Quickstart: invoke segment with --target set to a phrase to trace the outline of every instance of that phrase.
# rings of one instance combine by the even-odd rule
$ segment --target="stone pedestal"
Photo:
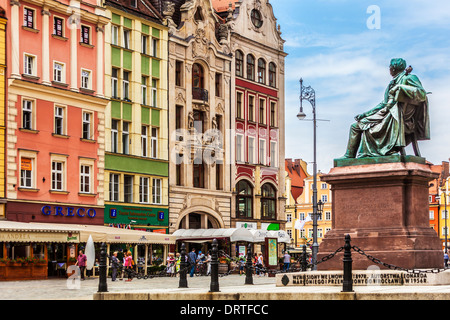
[[[413,157],[392,156],[376,158],[340,160],[335,162],[335,167],[326,175],[321,176],[321,180],[331,185],[332,189],[332,230],[328,232],[319,247],[318,260],[344,245],[345,234],[350,234],[352,246],[357,246],[367,254],[386,263],[403,268],[412,269],[443,268],[443,253],[441,243],[436,232],[429,226],[429,182],[439,175],[433,172],[423,158]],[[343,266],[342,259],[343,253],[339,253],[332,259],[318,265],[318,270],[342,270]],[[364,270],[375,263],[352,250],[353,270]],[[382,265],[376,264],[383,269]]]

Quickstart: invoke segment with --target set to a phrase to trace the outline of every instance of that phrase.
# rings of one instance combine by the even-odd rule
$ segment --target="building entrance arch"
[[[176,229],[214,229],[225,228],[224,223],[220,215],[216,212],[214,210],[203,207],[191,207],[180,214],[177,221],[176,225]]]

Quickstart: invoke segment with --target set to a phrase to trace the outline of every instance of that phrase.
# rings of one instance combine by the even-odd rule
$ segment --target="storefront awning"
[[[253,242],[253,236],[251,232],[247,229],[243,228],[230,228],[226,229],[179,229],[173,233],[177,240],[184,240],[188,241],[205,239],[224,238],[230,238],[230,242],[242,241]]]
[[[80,232],[78,228],[70,225],[62,225],[38,223],[30,223],[11,221],[0,221],[0,242],[46,242],[69,243],[80,243]]]
[[[276,231],[268,231],[269,236],[267,237],[272,237],[277,238],[279,243],[290,243],[291,241],[290,237],[285,230],[278,230]]]
[[[86,242],[91,234],[94,242],[117,243],[144,244],[175,244],[176,238],[174,235],[155,233],[138,230],[116,228],[105,226],[83,225],[79,226],[80,234],[80,242]]]

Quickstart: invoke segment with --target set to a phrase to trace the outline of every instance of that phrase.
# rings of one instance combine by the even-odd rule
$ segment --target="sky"
[[[317,118],[329,121],[317,121],[317,168],[326,174],[333,166],[333,159],[343,156],[346,150],[350,125],[354,122],[354,116],[370,110],[383,100],[385,89],[392,78],[389,74],[389,63],[392,58],[404,58],[414,69],[412,73],[418,76],[424,88],[428,92],[431,134],[431,141],[418,141],[421,155],[435,165],[450,159],[450,0],[425,1],[421,0],[367,0],[270,0],[276,18],[281,27],[282,37],[285,41],[284,51],[288,54],[285,61],[285,108],[286,158],[302,159],[308,163],[308,172],[312,175],[313,149],[313,122],[296,119],[300,104],[300,77],[305,85],[315,89]],[[303,101],[303,110],[307,115],[307,119],[312,120],[312,107],[308,101]],[[411,145],[406,150],[407,154],[414,154]]]

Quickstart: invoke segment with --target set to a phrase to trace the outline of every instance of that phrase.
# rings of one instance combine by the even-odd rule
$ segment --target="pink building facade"
[[[108,21],[100,4],[95,1],[8,1],[2,0],[0,4],[6,8],[6,15],[11,24],[7,31],[7,81],[6,128],[7,132],[6,155],[6,219],[16,221],[85,224],[103,224],[104,124],[105,109],[108,102],[104,97],[104,29]]]

